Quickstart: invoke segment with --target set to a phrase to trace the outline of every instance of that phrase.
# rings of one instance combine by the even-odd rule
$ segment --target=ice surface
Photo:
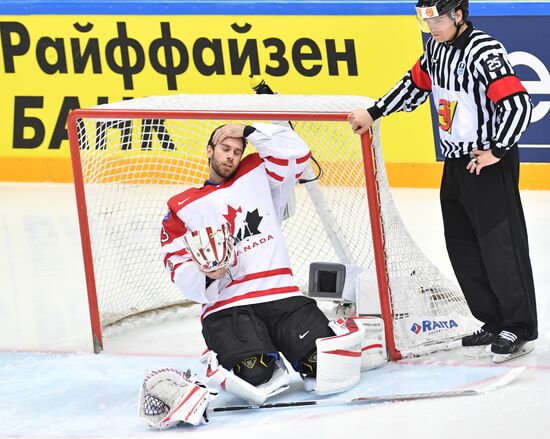
[[[526,191],[522,193],[529,233],[538,304],[540,336],[534,353],[497,366],[487,358],[467,356],[462,351],[444,352],[428,357],[392,364],[364,374],[361,386],[339,397],[426,391],[456,388],[500,374],[512,367],[524,365],[528,368],[518,379],[506,387],[492,393],[448,399],[403,402],[369,406],[296,409],[217,415],[209,425],[162,432],[151,431],[137,419],[137,394],[145,369],[166,366],[201,370],[197,358],[204,348],[195,306],[183,312],[184,318],[162,322],[146,321],[138,327],[114,328],[105,338],[105,352],[99,355],[92,354],[86,293],[73,189],[71,185],[37,184],[0,184],[0,437],[77,437],[120,438],[158,435],[171,436],[184,434],[201,437],[234,437],[248,435],[324,438],[338,436],[401,437],[433,436],[451,438],[524,437],[528,430],[530,438],[545,438],[550,427],[550,328],[548,322],[550,303],[547,292],[550,287],[549,253],[550,243],[550,192]],[[424,252],[447,274],[453,275],[445,252],[437,190],[393,189],[395,201],[409,230]],[[292,392],[279,396],[279,400],[310,398],[301,389],[300,378],[293,376]],[[236,399],[224,395],[215,404],[238,403]]]

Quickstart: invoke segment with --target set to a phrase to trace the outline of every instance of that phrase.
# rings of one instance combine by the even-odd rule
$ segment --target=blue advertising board
[[[520,140],[520,153],[522,162],[550,162],[550,53],[548,46],[550,39],[549,16],[522,16],[520,17],[480,17],[475,19],[475,25],[501,42],[507,50],[512,64],[517,74],[530,94],[534,106],[531,124]]]

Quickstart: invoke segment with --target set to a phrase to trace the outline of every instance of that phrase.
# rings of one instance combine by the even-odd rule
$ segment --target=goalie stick
[[[414,400],[451,397],[472,395],[476,395],[496,390],[510,383],[521,373],[527,368],[525,366],[512,369],[503,375],[489,381],[461,389],[419,393],[401,394],[359,397],[348,399],[341,399],[335,398],[316,400],[292,401],[273,403],[266,403],[258,405],[235,405],[215,407],[209,407],[206,412],[209,415],[226,412],[245,411],[249,410],[268,409],[289,408],[293,407],[332,406],[369,404],[378,404],[388,402],[407,401]]]

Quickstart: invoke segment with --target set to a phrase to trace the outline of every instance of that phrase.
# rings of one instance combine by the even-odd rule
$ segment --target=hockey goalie
[[[307,390],[323,395],[347,390],[359,383],[361,371],[383,364],[386,360],[382,322],[372,318],[367,324],[360,318],[330,322],[313,299],[303,296],[294,280],[281,227],[285,207],[297,181],[308,166],[311,153],[304,141],[288,126],[259,123],[252,125],[228,124],[214,129],[208,141],[206,150],[209,166],[209,176],[202,187],[188,189],[168,200],[168,211],[162,222],[161,241],[165,266],[175,284],[187,298],[202,304],[201,316],[202,332],[209,351],[203,356],[206,366],[204,389],[222,389],[240,397],[250,403],[257,404],[288,389],[290,380],[286,364],[300,374]],[[176,384],[176,392],[165,391],[166,385],[160,387],[161,395],[147,384],[147,377],[144,386],[149,396],[164,402],[166,414],[173,410],[175,401],[181,402],[182,394],[198,383]],[[242,158],[249,141],[257,151]],[[153,427],[157,421],[142,410],[141,415]],[[210,399],[211,391],[197,391],[193,394],[204,394],[204,400]]]

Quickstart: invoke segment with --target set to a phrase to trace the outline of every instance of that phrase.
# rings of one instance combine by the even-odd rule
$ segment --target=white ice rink
[[[455,398],[327,408],[296,408],[214,416],[210,425],[159,432],[151,431],[137,419],[137,395],[144,369],[165,366],[200,370],[197,357],[204,348],[196,308],[187,309],[187,319],[154,324],[147,323],[136,329],[116,329],[105,337],[105,352],[97,356],[92,352],[85,284],[73,187],[59,184],[0,184],[0,437],[47,438],[109,438],[177,436],[224,439],[237,437],[334,438],[414,438],[427,437],[472,439],[479,438],[547,438],[550,433],[550,262],[550,192],[526,191],[522,193],[529,234],[538,305],[540,335],[534,353],[497,366],[488,359],[467,357],[462,351],[446,352],[412,361],[394,363],[364,374],[360,388],[344,396],[374,395],[456,389],[501,375],[513,367],[525,365],[527,369],[511,384],[494,392]],[[393,189],[395,201],[410,232],[431,260],[451,277],[451,270],[445,251],[437,190]],[[303,398],[296,376],[292,387],[297,398]]]

